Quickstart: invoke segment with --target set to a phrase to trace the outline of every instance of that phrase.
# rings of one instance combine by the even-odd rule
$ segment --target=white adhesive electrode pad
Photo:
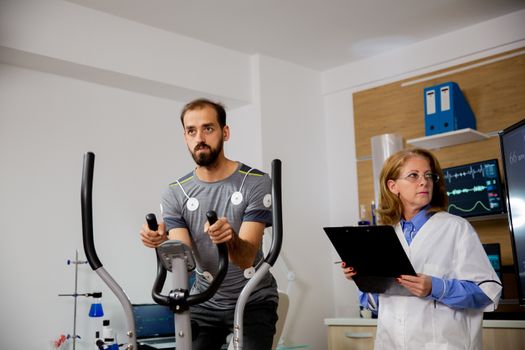
[[[186,204],[187,208],[191,211],[195,211],[199,206],[199,201],[195,198],[189,198]]]
[[[254,267],[253,266],[244,270],[244,277],[247,279],[249,279],[254,275],[256,271]]]
[[[270,208],[272,204],[272,198],[271,194],[266,194],[263,199],[263,204],[266,208]]]
[[[241,192],[237,191],[233,193],[231,197],[231,203],[234,205],[239,205],[243,200],[243,196]]]
[[[202,274],[203,276],[206,280],[206,281],[210,283],[213,282],[213,276],[208,271],[204,271]]]

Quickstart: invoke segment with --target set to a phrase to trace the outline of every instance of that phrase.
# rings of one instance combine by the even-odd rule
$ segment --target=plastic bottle
[[[372,201],[371,204],[371,211],[372,221],[372,225],[377,225],[376,216],[376,208],[375,201]]]
[[[102,337],[106,346],[105,349],[116,350],[118,350],[118,344],[116,340],[116,336],[114,331],[113,330],[110,326],[110,321],[108,320],[103,320]]]
[[[370,225],[370,221],[367,220],[366,215],[366,209],[365,205],[361,204],[360,207],[360,219],[358,222],[358,224],[359,226]]]

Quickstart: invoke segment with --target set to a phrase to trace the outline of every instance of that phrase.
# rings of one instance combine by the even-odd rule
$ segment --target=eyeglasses
[[[408,181],[412,183],[419,183],[423,177],[426,181],[434,182],[432,183],[436,183],[438,182],[440,178],[438,174],[428,172],[421,175],[417,173],[413,172],[414,173],[410,173],[404,177],[400,178]]]

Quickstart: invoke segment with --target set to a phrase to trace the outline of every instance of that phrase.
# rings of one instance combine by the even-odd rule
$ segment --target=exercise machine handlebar
[[[94,244],[93,233],[92,204],[92,191],[95,155],[91,152],[87,152],[84,157],[83,171],[82,175],[81,198],[82,224],[83,230],[83,245],[87,260],[93,270],[95,270],[103,266],[97,255]]]
[[[218,254],[218,271],[212,282],[207,289],[200,293],[187,296],[185,304],[189,306],[199,304],[211,298],[215,294],[226,275],[229,263],[227,247],[225,243],[217,244]],[[167,272],[161,261],[158,251],[157,252],[157,274],[152,291],[152,297],[155,302],[162,305],[172,306],[171,304],[174,302],[170,296],[161,294],[165,281]],[[156,231],[158,228],[157,220],[154,214],[146,214],[146,220],[150,229]],[[210,224],[211,225],[217,221],[217,214],[213,211],[208,211],[206,215]]]
[[[84,156],[81,189],[81,204],[83,244],[86,257],[90,266],[106,284],[115,295],[123,307],[127,325],[127,329],[126,333],[128,341],[126,347],[127,350],[137,350],[135,323],[132,306],[129,298],[120,286],[104,268],[100,260],[97,255],[94,243],[92,205],[92,192],[95,154],[91,152],[87,152]]]
[[[271,266],[273,266],[278,257],[281,250],[283,237],[282,208],[282,198],[281,191],[282,193],[281,174],[281,160],[275,158],[272,162],[271,176],[272,180],[272,206],[273,236],[271,245],[265,261],[267,263]]]
[[[269,250],[263,262],[258,268],[251,278],[241,291],[235,307],[234,321],[233,350],[243,350],[243,318],[245,305],[247,304],[249,297],[263,277],[268,273],[270,268],[276,261],[281,250],[283,237],[282,210],[282,200],[281,193],[282,189],[281,180],[281,161],[275,158],[272,162],[272,211],[273,229],[272,242]]]

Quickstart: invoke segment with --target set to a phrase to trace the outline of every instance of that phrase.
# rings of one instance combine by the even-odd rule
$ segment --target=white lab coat
[[[375,350],[392,349],[421,350],[482,349],[482,319],[484,310],[476,309],[453,309],[446,305],[430,299],[413,296],[395,296],[382,294],[379,298],[378,326],[375,346]],[[443,211],[433,215],[418,232],[409,247],[403,234],[400,224],[395,225],[396,232],[416,272],[440,278],[466,280],[478,283],[487,280],[500,281],[491,265],[475,231],[467,220]],[[502,289],[497,283],[489,282],[480,285],[481,290],[493,301],[484,311],[492,311],[496,308]]]

